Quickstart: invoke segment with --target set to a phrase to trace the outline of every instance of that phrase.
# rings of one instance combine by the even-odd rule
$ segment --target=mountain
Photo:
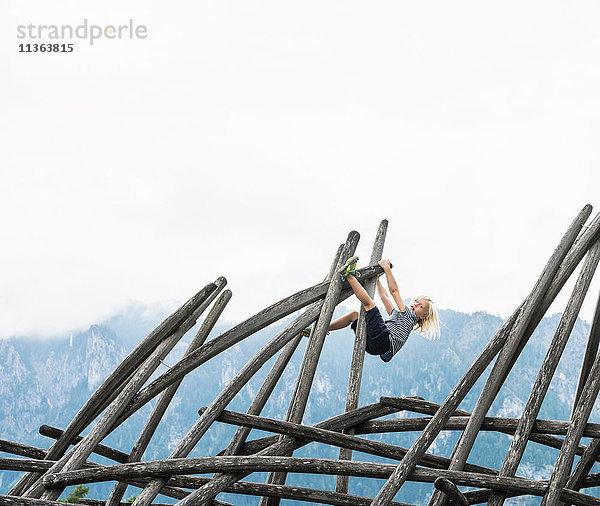
[[[15,338],[0,340],[0,438],[46,448],[52,443],[36,432],[41,423],[64,428],[101,382],[165,315],[141,306],[134,306],[80,333],[59,339]],[[443,309],[440,314],[443,325],[441,339],[432,342],[414,334],[396,357],[386,365],[378,357],[366,356],[360,405],[376,402],[381,396],[419,395],[433,402],[441,403],[504,321],[500,318],[481,312],[468,314]],[[167,457],[197,418],[197,408],[207,405],[260,347],[282,329],[286,322],[280,322],[243,341],[218,357],[204,364],[186,378],[166,414],[144,458],[148,460]],[[312,424],[343,411],[353,344],[353,334],[346,329],[327,336],[303,423]],[[495,416],[520,416],[561,315],[557,314],[544,319],[518,360],[490,411]],[[541,411],[540,418],[568,420],[589,329],[587,324],[578,320]],[[306,344],[302,342],[263,412],[265,416],[281,419],[285,417]],[[507,435],[481,433],[468,461],[499,469],[510,442]],[[558,452],[535,444],[529,444],[518,474],[537,479],[549,477]],[[151,408],[147,405],[106,439],[105,443],[128,453]],[[215,424],[200,441],[191,456],[214,455],[226,447],[235,429],[224,424]],[[233,400],[227,408],[245,412],[274,360],[273,358]],[[426,505],[431,485],[411,483],[400,491],[397,500]],[[293,485],[335,488],[333,477],[292,475],[287,482]],[[457,440],[457,432],[443,431],[430,450],[435,454],[448,456]],[[369,480],[350,479],[350,493],[373,496],[382,483]],[[410,434],[376,434],[373,438],[407,447],[417,436]],[[337,450],[311,443],[297,454],[336,458]],[[181,358],[195,329],[191,329],[165,360],[165,364],[172,364]],[[490,368],[461,405],[461,409],[472,410]],[[0,472],[0,493],[6,493],[18,478],[19,473]],[[238,505],[257,504],[257,499],[223,494],[224,499]],[[92,486],[91,497],[107,497],[111,484]],[[536,498],[515,498],[508,504],[540,504]],[[232,325],[221,322],[211,335],[217,335]],[[593,421],[599,421],[600,409],[597,405],[592,414]],[[355,459],[374,460],[369,456],[355,455]],[[156,374],[164,372],[168,366],[161,364]],[[127,495],[137,494],[139,490],[131,488]],[[306,504],[289,501],[285,504]]]

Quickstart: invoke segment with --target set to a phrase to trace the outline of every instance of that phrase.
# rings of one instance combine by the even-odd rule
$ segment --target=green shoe
[[[353,256],[348,260],[346,264],[339,272],[341,276],[342,281],[345,281],[348,275],[352,274],[356,277],[360,277],[360,274],[357,272],[356,267],[359,258],[357,256]]]
[[[310,327],[307,327],[301,331],[301,336],[304,337],[309,337],[311,333],[313,327],[312,326],[308,326]],[[331,332],[327,331],[326,335],[329,335],[330,333]]]

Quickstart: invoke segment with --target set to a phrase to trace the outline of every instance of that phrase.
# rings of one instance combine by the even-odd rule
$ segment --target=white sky
[[[291,293],[321,281],[338,246],[354,228],[363,234],[358,251],[362,264],[368,260],[375,231],[382,217],[390,221],[385,256],[391,258],[404,297],[428,292],[441,307],[470,312],[478,309],[506,316],[525,298],[568,225],[587,202],[600,212],[600,64],[599,2],[462,2],[247,1],[104,2],[4,0],[1,10],[0,223],[0,337],[36,333],[48,335],[86,327],[133,301],[180,303],[221,274],[227,277],[234,296],[224,316],[238,321]],[[133,22],[148,26],[146,40],[77,41],[71,54],[19,54],[18,41],[16,27],[21,24],[81,24],[84,18],[99,25]],[[582,314],[589,321],[600,286],[595,279]],[[553,311],[564,308],[565,295]]]

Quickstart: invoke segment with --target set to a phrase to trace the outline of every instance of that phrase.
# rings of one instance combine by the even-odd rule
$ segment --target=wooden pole
[[[589,373],[597,355],[600,338],[600,295],[597,300],[587,345],[578,383],[578,385],[574,402],[574,409],[577,404],[584,386],[587,380]]]
[[[440,405],[419,399],[405,397],[401,398],[389,397],[383,397],[379,400],[382,405],[394,407],[420,413],[435,415],[440,407]],[[535,442],[551,447],[560,449],[563,443],[562,439],[544,434],[531,434],[530,439]],[[453,415],[471,416],[471,413],[460,410],[455,410]],[[583,446],[578,449],[583,452]],[[470,417],[466,422],[468,426]]]
[[[501,476],[514,476],[523,454],[536,419],[561,357],[578,316],[582,304],[597,266],[600,259],[600,242],[597,242],[589,251],[584,264],[550,346],[542,364],[517,428],[500,472]],[[490,506],[501,506],[504,502],[504,495],[495,492],[489,502]]]
[[[127,462],[133,462],[141,460],[144,453],[162,418],[181,383],[184,380],[179,380],[163,391],[146,422],[132,449]],[[225,290],[213,306],[192,340],[185,353],[187,355],[200,346],[205,342],[209,334],[214,327],[230,299],[232,295],[231,290]],[[126,482],[118,482],[113,489],[106,503],[107,506],[118,506],[128,486]],[[222,287],[226,281],[223,277],[223,282]]]
[[[375,434],[397,432],[422,431],[432,419],[428,417],[414,418],[389,419],[367,422],[355,427],[355,434]],[[493,431],[513,435],[520,421],[520,418],[486,417],[483,422],[481,431]],[[561,421],[536,419],[533,424],[532,434],[545,435],[553,434],[558,435],[565,435],[570,425],[569,421]],[[450,418],[442,430],[464,430],[470,417],[464,416],[454,416]],[[582,437],[600,437],[600,423],[586,423]],[[564,440],[558,439],[558,446],[551,446],[559,449]]]
[[[346,401],[345,411],[350,411],[358,407],[365,353],[366,343],[366,329],[365,316],[366,312],[363,306],[361,305],[357,326],[353,352],[350,369]],[[387,231],[388,221],[383,219],[379,226],[373,246],[369,264],[372,265],[376,264],[381,260]],[[336,483],[336,491],[342,493],[348,493],[349,483],[349,479],[346,475],[337,476]],[[373,278],[364,284],[365,289],[372,299],[374,295],[377,279]],[[340,448],[339,459],[344,460],[352,460],[352,451],[345,448]],[[351,427],[346,433],[353,435],[354,433]]]
[[[336,475],[341,474],[372,478],[385,478],[393,473],[395,466],[389,464],[328,459],[269,456],[223,456],[221,457],[203,457],[180,459],[170,459],[77,470],[47,475],[44,479],[44,485],[50,488],[81,484],[115,480],[124,480],[157,476],[166,476],[179,475],[187,473],[198,474],[224,471],[240,473],[260,472],[278,470],[303,473]],[[460,486],[483,487],[496,490],[522,492],[526,494],[541,496],[547,491],[548,481],[538,481],[516,477],[500,477],[462,471],[416,468],[410,474],[411,481],[432,483],[439,477],[445,478]],[[600,506],[600,499],[564,488],[561,492],[561,498],[566,499],[578,505],[589,505]]]
[[[583,432],[585,426],[595,402],[600,388],[600,357],[597,357],[583,389],[580,401],[577,405],[573,415],[569,429],[565,438],[565,442],[560,452],[551,477],[548,491],[542,502],[545,505],[550,505],[557,504],[559,491],[562,487],[566,485],[573,462],[574,454],[574,447],[578,444]],[[579,485],[578,480],[572,479],[570,484]]]
[[[120,463],[126,463],[129,456],[128,454],[102,444],[98,444],[94,449],[94,453],[110,459]],[[55,439],[59,439],[64,431],[60,429],[46,425],[42,425],[38,430],[41,435]],[[70,444],[75,445],[80,442],[83,438],[82,436],[77,436]]]

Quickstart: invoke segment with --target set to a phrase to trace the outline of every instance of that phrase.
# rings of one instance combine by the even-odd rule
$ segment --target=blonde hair
[[[422,295],[415,298],[413,302],[424,300],[428,301],[428,310],[426,315],[418,320],[413,329],[420,334],[431,340],[439,338],[440,332],[440,323],[437,309],[431,298],[427,296]]]

